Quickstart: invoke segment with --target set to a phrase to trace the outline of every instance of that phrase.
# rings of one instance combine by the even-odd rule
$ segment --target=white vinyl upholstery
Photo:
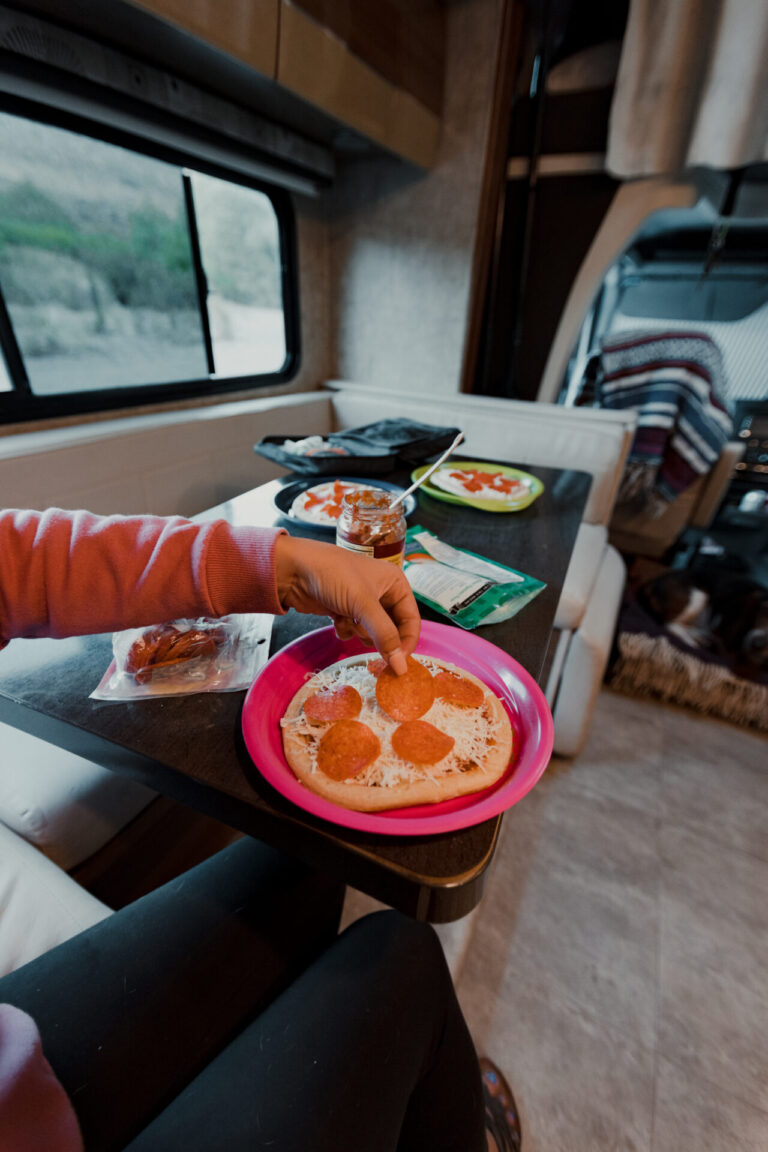
[[[626,577],[625,565],[619,553],[611,546],[607,546],[585,615],[578,629],[572,634],[565,659],[553,710],[555,733],[555,751],[561,756],[574,756],[580,751],[586,737],[591,716],[609,656]]]
[[[583,523],[579,529],[564,583],[555,619],[555,628],[572,631],[580,625],[588,604],[602,563],[607,542],[607,530],[605,526]]]
[[[54,863],[4,825],[0,823],[0,976],[12,971],[110,915],[111,910],[87,892]]]
[[[0,821],[32,844],[62,868],[70,870],[104,845],[155,797],[156,793],[142,785],[117,775],[89,761],[4,724],[0,724]]]

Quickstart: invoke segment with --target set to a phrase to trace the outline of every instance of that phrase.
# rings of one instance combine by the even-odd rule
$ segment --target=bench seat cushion
[[[2,770],[0,774],[0,821],[28,841],[66,871],[73,868],[105,844],[150,803],[156,794],[149,788],[111,772],[91,762],[9,726],[1,723]]]
[[[576,540],[567,571],[555,619],[555,628],[573,631],[579,626],[584,615],[602,563],[604,558],[607,545],[607,530],[604,526],[582,523],[579,528]]]
[[[40,852],[4,825],[0,824],[0,976],[12,971],[110,915],[111,910],[90,894]]]
[[[394,392],[380,393],[358,386],[350,386],[332,394],[337,429],[355,427],[376,420],[406,415],[422,422],[456,425],[465,432],[465,441],[460,450],[463,456],[497,460],[527,467],[548,466],[586,471],[593,477],[583,520],[594,524],[608,523],[632,434],[625,423],[597,418],[607,414],[585,409],[567,409],[561,406],[461,395],[426,398]]]

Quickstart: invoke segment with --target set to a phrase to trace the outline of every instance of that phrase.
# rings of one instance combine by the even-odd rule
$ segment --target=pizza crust
[[[498,698],[485,684],[466,670],[431,656],[422,658],[424,662],[472,681],[483,690],[484,702],[481,708],[488,737],[482,757],[482,765],[463,764],[452,770],[441,769],[442,762],[428,768],[413,765],[407,766],[394,754],[388,741],[373,769],[383,760],[399,768],[401,774],[411,774],[411,779],[406,782],[368,784],[364,780],[334,781],[317,768],[315,748],[328,724],[311,725],[303,719],[302,707],[306,699],[321,687],[325,686],[336,669],[364,669],[367,663],[380,658],[374,653],[340,661],[310,679],[292,698],[282,722],[282,735],[285,758],[298,779],[313,792],[340,806],[360,811],[375,811],[437,803],[490,788],[505,774],[511,759],[513,748],[512,728],[507,714]],[[467,714],[479,711],[442,703],[444,717],[453,715],[455,722],[460,724]],[[379,709],[372,688],[364,699],[378,714],[379,720],[393,730],[398,726]],[[449,722],[436,725],[449,735],[454,735]],[[431,709],[422,719],[430,719]],[[366,776],[368,769],[359,775]]]

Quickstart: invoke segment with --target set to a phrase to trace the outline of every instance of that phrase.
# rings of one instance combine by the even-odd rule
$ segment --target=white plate
[[[403,492],[402,488],[389,482],[344,476],[319,482],[314,478],[306,478],[282,487],[274,498],[275,506],[282,515],[320,531],[336,532],[336,519],[319,520],[310,514],[304,514],[298,501],[309,491],[331,489],[336,481],[352,488],[365,489],[378,489],[397,494]],[[416,507],[416,500],[411,494],[404,502],[404,512],[407,517]]]

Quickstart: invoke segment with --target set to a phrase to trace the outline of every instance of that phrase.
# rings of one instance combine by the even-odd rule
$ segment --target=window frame
[[[281,282],[286,339],[286,359],[277,372],[221,378],[208,376],[196,379],[37,396],[32,392],[24,363],[0,287],[0,348],[13,388],[9,391],[0,391],[0,427],[10,424],[149,406],[191,399],[226,397],[229,393],[249,391],[287,383],[297,374],[301,360],[298,270],[295,211],[291,195],[286,189],[252,178],[236,169],[196,156],[193,149],[182,144],[175,148],[119,127],[105,125],[102,121],[24,97],[0,92],[0,111],[64,129],[159,160],[252,189],[267,196],[275,212],[280,246]],[[217,142],[236,155],[237,146],[217,135]]]

